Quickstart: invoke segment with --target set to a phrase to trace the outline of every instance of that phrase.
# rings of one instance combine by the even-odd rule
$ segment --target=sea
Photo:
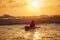
[[[60,40],[60,24],[37,24],[35,29],[33,31],[33,29],[26,31],[25,31],[24,27],[29,24],[21,24],[19,25],[0,25],[0,40]]]

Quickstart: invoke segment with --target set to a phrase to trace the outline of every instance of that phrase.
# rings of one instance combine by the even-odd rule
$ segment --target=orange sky
[[[46,15],[60,15],[60,0],[0,0],[0,15],[8,14],[14,16],[33,16]],[[36,7],[35,9],[33,5],[33,8],[32,5],[29,3],[33,2],[35,1],[39,2],[38,5],[37,9]]]

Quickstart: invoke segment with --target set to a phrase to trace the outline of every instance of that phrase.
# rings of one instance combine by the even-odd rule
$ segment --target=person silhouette
[[[30,28],[35,28],[35,21],[32,20],[30,24]]]
[[[25,31],[27,31],[31,29],[34,29],[35,27],[35,21],[32,20],[29,26],[25,26]]]

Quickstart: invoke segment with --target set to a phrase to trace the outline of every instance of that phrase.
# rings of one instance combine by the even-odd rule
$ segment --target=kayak
[[[31,30],[32,29],[33,31],[36,27],[31,28],[30,26],[25,26],[25,31]]]

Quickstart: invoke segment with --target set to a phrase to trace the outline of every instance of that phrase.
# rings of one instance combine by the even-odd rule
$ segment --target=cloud
[[[0,0],[0,7],[24,7],[25,3],[24,3],[20,0],[1,0],[3,1]]]

